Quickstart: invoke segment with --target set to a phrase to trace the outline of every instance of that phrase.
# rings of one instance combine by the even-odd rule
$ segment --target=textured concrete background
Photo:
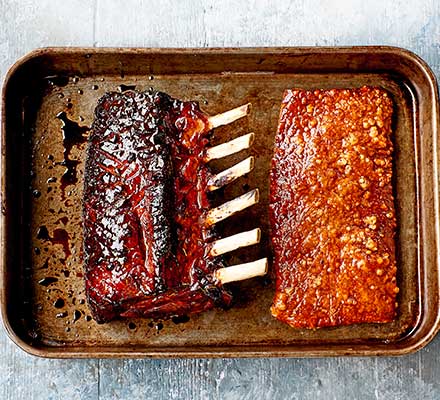
[[[35,48],[45,46],[169,46],[174,47],[197,46],[268,46],[384,44],[404,47],[414,51],[425,59],[440,77],[440,2],[436,0],[353,0],[233,1],[172,0],[162,1],[120,0],[71,0],[67,1],[41,0],[0,0],[0,80],[14,60]],[[396,399],[440,399],[440,336],[423,350],[413,355],[399,358],[284,359],[230,360],[125,360],[44,360],[27,355],[12,344],[0,327],[0,399],[117,399],[121,398],[182,399]]]

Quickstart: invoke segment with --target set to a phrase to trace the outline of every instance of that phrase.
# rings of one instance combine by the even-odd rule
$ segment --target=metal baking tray
[[[369,355],[399,355],[415,351],[428,343],[439,329],[439,287],[438,92],[434,74],[419,57],[403,49],[387,47],[349,47],[341,48],[147,49],[48,48],[34,51],[16,63],[9,72],[4,83],[2,111],[1,256],[1,311],[4,324],[11,339],[27,352],[44,357],[235,357]],[[81,204],[85,142],[97,99],[106,92],[134,87],[143,90],[152,87],[182,99],[199,101],[203,110],[211,115],[251,101],[253,108],[250,117],[215,131],[214,145],[253,130],[257,140],[250,151],[257,159],[255,171],[217,194],[214,201],[219,203],[257,186],[261,192],[261,203],[220,225],[224,235],[259,226],[263,228],[263,243],[245,251],[236,251],[229,261],[236,263],[271,254],[268,227],[268,172],[283,90],[287,88],[344,88],[364,85],[380,86],[389,92],[394,102],[394,184],[398,222],[397,246],[399,295],[397,319],[389,324],[369,324],[314,330],[293,329],[271,318],[269,309],[275,288],[270,276],[231,285],[236,299],[234,307],[167,321],[143,319],[125,320],[99,325],[91,319],[85,299],[81,257]],[[228,166],[245,156],[240,154],[214,164],[215,171]],[[69,157],[67,177],[65,161]]]

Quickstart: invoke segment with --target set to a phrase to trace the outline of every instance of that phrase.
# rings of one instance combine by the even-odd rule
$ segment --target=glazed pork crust
[[[83,203],[84,258],[86,291],[93,318],[99,322],[106,322],[117,317],[167,317],[206,310],[218,305],[227,306],[232,298],[213,277],[213,272],[224,265],[222,258],[206,258],[206,241],[216,236],[214,230],[203,225],[203,217],[210,205],[205,192],[209,171],[203,159],[209,128],[206,118],[195,102],[182,102],[160,92],[147,92],[130,91],[122,93],[108,93],[101,98],[95,110],[95,118],[87,149]]]
[[[276,278],[276,292],[271,310],[273,316],[295,328],[313,328],[346,325],[358,323],[385,323],[393,320],[396,313],[396,295],[399,290],[396,284],[395,235],[396,223],[392,183],[392,101],[386,92],[379,88],[364,87],[357,89],[313,90],[288,90],[284,93],[271,171],[270,214]]]

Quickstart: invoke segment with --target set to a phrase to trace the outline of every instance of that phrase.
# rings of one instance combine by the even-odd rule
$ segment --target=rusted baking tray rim
[[[435,311],[435,321],[423,336],[409,346],[402,346],[390,350],[384,342],[372,345],[346,344],[305,345],[251,345],[196,347],[143,347],[136,345],[128,351],[126,346],[122,351],[112,350],[107,347],[93,347],[93,354],[90,350],[90,346],[70,346],[38,347],[25,342],[14,331],[8,319],[6,291],[7,255],[6,219],[2,212],[0,237],[1,249],[0,278],[0,289],[1,317],[7,333],[12,341],[28,353],[42,357],[55,358],[143,358],[147,357],[158,358],[188,357],[192,358],[249,357],[301,357],[346,356],[401,355],[415,352],[429,343],[440,329],[440,317],[439,306]],[[38,49],[28,54],[16,62],[6,74],[2,90],[1,124],[2,134],[2,150],[1,174],[2,180],[1,201],[4,205],[6,184],[5,167],[7,158],[4,145],[6,137],[6,89],[10,79],[18,69],[31,60],[52,52],[69,55],[135,54],[140,55],[168,54],[173,55],[254,55],[258,54],[265,55],[301,56],[336,53],[357,56],[371,54],[392,55],[397,56],[417,69],[424,77],[429,84],[429,91],[433,99],[429,112],[433,122],[432,139],[433,145],[432,152],[433,156],[432,169],[434,177],[433,182],[433,204],[435,219],[434,225],[436,254],[431,256],[437,271],[436,281],[437,294],[440,290],[440,282],[438,278],[440,229],[439,224],[438,151],[438,135],[437,131],[439,122],[438,99],[438,89],[435,76],[427,64],[419,57],[410,51],[396,47],[382,46],[361,46],[357,47],[314,47],[216,48],[203,49],[199,48],[88,48],[58,47]]]

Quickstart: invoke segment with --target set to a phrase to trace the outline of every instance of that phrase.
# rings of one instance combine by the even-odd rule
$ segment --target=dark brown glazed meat
[[[83,204],[84,249],[87,295],[93,316],[99,322],[105,322],[119,316],[163,317],[203,311],[211,308],[216,304],[224,307],[230,303],[230,294],[211,278],[213,271],[223,266],[221,258],[209,259],[205,256],[206,240],[215,236],[214,232],[203,225],[203,216],[209,207],[205,189],[209,172],[203,160],[209,127],[206,117],[199,109],[197,103],[176,100],[163,93],[130,91],[123,93],[108,93],[101,98],[95,110],[95,119],[87,150]]]
[[[396,225],[392,184],[392,145],[391,136],[392,102],[386,92],[377,88],[363,87],[350,90],[286,90],[283,99],[271,173],[270,214],[276,276],[276,292],[271,312],[276,318],[294,327],[307,328],[346,325],[356,323],[383,323],[391,321],[395,318],[397,286],[394,236]]]

